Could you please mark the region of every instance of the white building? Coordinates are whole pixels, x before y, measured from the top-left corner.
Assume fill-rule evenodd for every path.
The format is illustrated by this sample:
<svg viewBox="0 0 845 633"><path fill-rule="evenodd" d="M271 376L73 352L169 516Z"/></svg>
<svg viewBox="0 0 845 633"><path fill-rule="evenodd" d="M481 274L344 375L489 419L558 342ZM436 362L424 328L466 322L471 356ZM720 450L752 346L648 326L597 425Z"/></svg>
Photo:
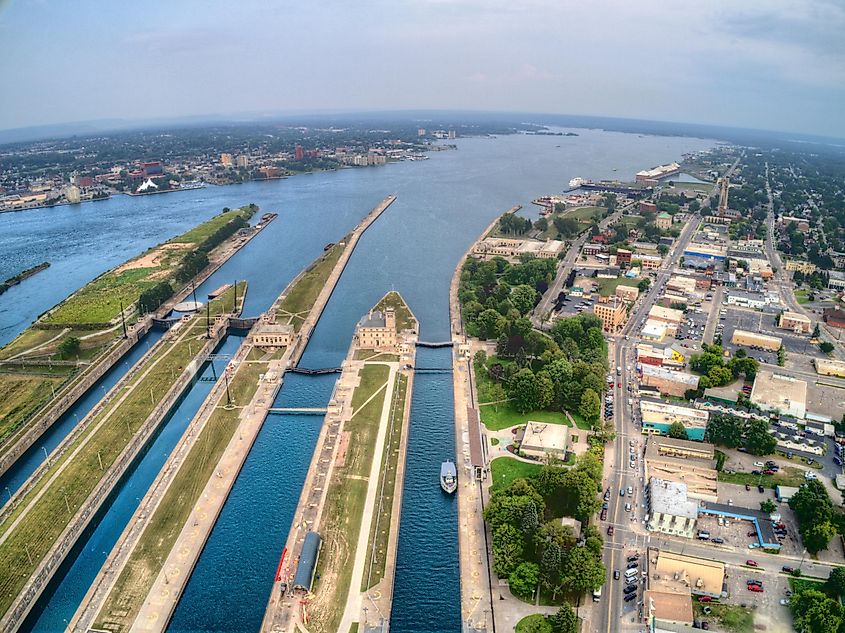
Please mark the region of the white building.
<svg viewBox="0 0 845 633"><path fill-rule="evenodd" d="M693 536L698 514L698 506L696 502L688 500L687 487L685 483L670 482L655 478L651 478L648 487L648 499L649 513L647 523L647 530L690 538Z"/></svg>

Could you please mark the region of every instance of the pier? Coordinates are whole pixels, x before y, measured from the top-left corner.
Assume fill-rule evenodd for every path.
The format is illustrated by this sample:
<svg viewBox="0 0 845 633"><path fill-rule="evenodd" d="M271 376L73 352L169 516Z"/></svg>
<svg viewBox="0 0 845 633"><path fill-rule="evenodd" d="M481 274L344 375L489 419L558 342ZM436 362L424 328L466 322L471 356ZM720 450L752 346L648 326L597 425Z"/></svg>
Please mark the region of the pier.
<svg viewBox="0 0 845 633"><path fill-rule="evenodd" d="M233 378L218 382L191 423L141 504L92 585L71 623L71 630L103 629L105 624L113 631L164 631L255 439L269 413L287 370L297 365L312 333L360 237L396 198L390 195L366 216L345 239L293 280L274 303L271 313L278 316L287 315L295 329L289 345L278 349L266 360L247 360L255 346L252 331L228 367L234 367ZM147 558L140 543L160 541L160 533L146 533L166 513L171 500L179 497L179 490L195 489L197 483L185 465L201 459L191 448L205 436L212 438L222 451L214 466L204 472L205 487L188 507L175 540L167 543L158 560ZM319 275L327 263L333 263L324 282L314 286L320 290L307 306L307 315L289 304L302 300L296 284L308 275ZM229 384L236 381L249 402L229 402Z"/></svg>

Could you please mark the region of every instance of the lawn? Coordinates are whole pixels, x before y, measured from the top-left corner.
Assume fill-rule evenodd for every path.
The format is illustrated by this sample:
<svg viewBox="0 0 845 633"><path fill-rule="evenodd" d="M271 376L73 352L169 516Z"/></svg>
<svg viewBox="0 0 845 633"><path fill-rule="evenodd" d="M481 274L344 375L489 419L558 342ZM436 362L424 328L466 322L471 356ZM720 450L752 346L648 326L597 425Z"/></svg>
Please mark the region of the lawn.
<svg viewBox="0 0 845 633"><path fill-rule="evenodd" d="M298 332L308 313L315 303L320 292L325 285L331 273L346 248L345 244L336 244L325 254L308 268L278 306L279 318L286 312L290 317L289 321L294 327Z"/></svg>
<svg viewBox="0 0 845 633"><path fill-rule="evenodd" d="M636 287L639 282L635 279L630 279L623 277L613 279L598 279L598 291L600 295L606 297L614 294L617 287L621 285L626 286Z"/></svg>
<svg viewBox="0 0 845 633"><path fill-rule="evenodd" d="M704 604L693 601L695 617L706 620L717 620L722 628L731 633L753 633L754 629L754 616L752 610L738 605L732 605L720 603L712 603ZM703 611L705 606L710 607L711 611L710 615L705 615Z"/></svg>
<svg viewBox="0 0 845 633"><path fill-rule="evenodd" d="M513 481L517 479L529 477L538 473L544 464L538 463L530 463L521 461L511 457L498 457L491 461L491 472L493 480L492 487L493 491L506 487Z"/></svg>
<svg viewBox="0 0 845 633"><path fill-rule="evenodd" d="M170 240L168 243L191 244L197 245L201 243L216 231L224 226L230 221L240 215L248 220L252 216L247 207L220 213L203 223L181 235Z"/></svg>
<svg viewBox="0 0 845 633"><path fill-rule="evenodd" d="M584 207L576 207L567 210L563 213L563 217L575 219L580 222L592 222L597 217L601 217L605 213L605 209L601 207L589 206Z"/></svg>
<svg viewBox="0 0 845 633"><path fill-rule="evenodd" d="M482 423L491 431L496 431L533 421L572 426L564 413L560 412L542 410L521 414L516 410L510 402L504 402L499 404L484 405L479 407L480 414Z"/></svg>
<svg viewBox="0 0 845 633"><path fill-rule="evenodd" d="M802 305L810 303L809 294L808 290L801 288L797 289L794 289L794 293L797 303Z"/></svg>
<svg viewBox="0 0 845 633"><path fill-rule="evenodd" d="M349 433L348 449L342 465L335 465L321 517L320 530L323 541L322 553L318 560L314 592L315 597L309 610L309 630L318 633L334 633L338 629L350 588L352 570L365 502L374 448L385 391L380 389L388 380L389 368L379 365L365 365L360 374L360 382L352 397L353 417L343 425L343 433ZM369 403L364 404L373 393L378 393Z"/></svg>
<svg viewBox="0 0 845 633"><path fill-rule="evenodd" d="M13 433L34 411L50 400L54 389L58 389L65 380L65 376L48 376L17 374L0 374L0 443Z"/></svg>
<svg viewBox="0 0 845 633"><path fill-rule="evenodd" d="M551 624L547 619L545 615L539 614L532 614L523 618L516 624L515 629L516 633L552 633L552 628Z"/></svg>
<svg viewBox="0 0 845 633"><path fill-rule="evenodd" d="M790 589L795 593L807 590L815 590L820 591L836 599L836 595L828 591L827 586L825 581L804 577L798 577L790 576L789 581Z"/></svg>
<svg viewBox="0 0 845 633"><path fill-rule="evenodd" d="M748 484L755 487L759 484L772 489L779 485L784 486L792 486L797 487L805 482L803 471L797 468L788 467L783 469L775 475L754 475L750 473L740 473L736 472L730 473L723 472L718 472L718 481L743 485Z"/></svg>
<svg viewBox="0 0 845 633"><path fill-rule="evenodd" d="M380 311L388 307L393 307L395 311L397 327L400 331L408 329L416 329L417 323L410 310L400 295L396 291L391 291L374 307Z"/></svg>
<svg viewBox="0 0 845 633"><path fill-rule="evenodd" d="M365 570L361 588L362 592L374 586L383 579L391 531L391 521L394 499L397 469L401 445L408 380L406 376L399 375L395 384L391 409L391 425L387 437L382 461L380 486L381 496L381 513L373 517L366 560L374 563Z"/></svg>

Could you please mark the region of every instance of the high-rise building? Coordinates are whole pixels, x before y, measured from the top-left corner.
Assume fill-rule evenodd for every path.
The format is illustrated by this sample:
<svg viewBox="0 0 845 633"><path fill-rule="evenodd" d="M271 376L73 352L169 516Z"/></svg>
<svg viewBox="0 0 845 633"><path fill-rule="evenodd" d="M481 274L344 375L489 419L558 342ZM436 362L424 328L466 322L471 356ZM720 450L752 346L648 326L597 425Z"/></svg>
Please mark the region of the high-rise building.
<svg viewBox="0 0 845 633"><path fill-rule="evenodd" d="M245 169L249 166L249 156L245 155L238 155L236 161L237 167Z"/></svg>
<svg viewBox="0 0 845 633"><path fill-rule="evenodd" d="M424 137L426 134L426 129L424 128L419 128L418 131L418 137Z"/></svg>
<svg viewBox="0 0 845 633"><path fill-rule="evenodd" d="M233 165L233 159L231 153L221 153L220 161L223 166L230 169Z"/></svg>
<svg viewBox="0 0 845 633"><path fill-rule="evenodd" d="M304 156L304 151L301 145L297 144L295 147L295 161L299 161L303 160Z"/></svg>

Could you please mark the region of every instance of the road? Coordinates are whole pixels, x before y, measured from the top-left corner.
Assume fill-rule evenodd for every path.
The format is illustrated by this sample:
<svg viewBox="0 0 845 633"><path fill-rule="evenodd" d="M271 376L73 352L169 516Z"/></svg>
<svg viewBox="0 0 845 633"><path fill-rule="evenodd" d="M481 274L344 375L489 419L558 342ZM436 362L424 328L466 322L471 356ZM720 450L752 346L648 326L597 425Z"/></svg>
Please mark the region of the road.
<svg viewBox="0 0 845 633"><path fill-rule="evenodd" d="M642 459L638 460L636 469L625 468L629 440L636 439L638 453L642 453L642 436L633 425L629 397L629 384L633 384L635 337L631 336L652 307L701 221L697 218L686 225L656 277L648 293L642 298L618 336L610 338L611 373L615 373L617 367L622 369L613 391L615 403L614 422L617 437L608 447L605 456L605 486L611 489L608 525L614 525L614 534L605 537L604 563L608 571L608 581L604 587L598 617L594 619L598 631L605 633L622 630L623 625L628 625L635 610L629 607L627 613L623 613L622 591L625 581L612 579L613 569L624 568L625 549L638 544L645 545L647 537L641 522L644 514L641 501L643 489ZM630 486L634 491L635 505L630 496L620 497L619 490ZM634 507L634 520L628 519L623 506L630 502Z"/></svg>
<svg viewBox="0 0 845 633"><path fill-rule="evenodd" d="M590 234L589 230L584 230L571 244L559 266L554 280L532 313L531 320L536 328L543 329L547 322L544 316L550 314L559 294L562 290L566 280L578 259L582 249ZM624 213L634 207L639 201L635 201L622 206L599 222L599 230L603 231L621 218Z"/></svg>

